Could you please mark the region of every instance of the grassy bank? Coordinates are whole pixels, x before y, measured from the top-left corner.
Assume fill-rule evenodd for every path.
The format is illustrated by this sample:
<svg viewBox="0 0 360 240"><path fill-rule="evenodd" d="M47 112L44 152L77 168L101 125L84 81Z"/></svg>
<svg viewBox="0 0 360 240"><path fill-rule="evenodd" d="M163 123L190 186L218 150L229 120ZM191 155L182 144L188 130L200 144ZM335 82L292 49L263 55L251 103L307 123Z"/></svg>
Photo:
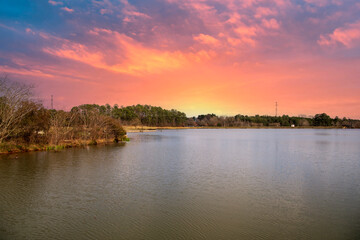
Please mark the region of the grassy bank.
<svg viewBox="0 0 360 240"><path fill-rule="evenodd" d="M64 149L77 147L81 147L95 145L101 145L113 143L116 141L109 139L97 139L96 141L92 140L69 140L63 141L60 143L56 145L52 144L19 144L8 142L0 144L0 154L6 154L26 152L41 151L60 151ZM126 136L122 138L120 142L126 142L130 140Z"/></svg>

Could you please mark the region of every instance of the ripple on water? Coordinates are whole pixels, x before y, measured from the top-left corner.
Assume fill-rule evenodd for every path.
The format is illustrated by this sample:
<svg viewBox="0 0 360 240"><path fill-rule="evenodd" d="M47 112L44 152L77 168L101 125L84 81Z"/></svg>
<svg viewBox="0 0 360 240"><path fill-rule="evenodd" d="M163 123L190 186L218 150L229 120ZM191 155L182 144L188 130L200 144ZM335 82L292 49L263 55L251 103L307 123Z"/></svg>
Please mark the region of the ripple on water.
<svg viewBox="0 0 360 240"><path fill-rule="evenodd" d="M51 152L20 154L16 157L0 156L0 239L294 239L355 239L359 236L360 222L360 208L358 202L360 198L360 131L306 130L209 130L201 129L130 134L131 141L125 145L97 146L81 149L71 149L58 153Z"/></svg>

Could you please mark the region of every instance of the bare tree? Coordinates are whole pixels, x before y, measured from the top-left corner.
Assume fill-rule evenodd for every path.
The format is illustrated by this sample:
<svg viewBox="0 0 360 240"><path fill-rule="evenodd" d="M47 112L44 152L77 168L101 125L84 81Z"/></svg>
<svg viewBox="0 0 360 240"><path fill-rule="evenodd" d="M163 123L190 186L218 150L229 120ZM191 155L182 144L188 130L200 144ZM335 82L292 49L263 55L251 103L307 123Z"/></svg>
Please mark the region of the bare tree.
<svg viewBox="0 0 360 240"><path fill-rule="evenodd" d="M14 134L19 130L18 127L20 123L25 117L33 109L29 108L23 107L26 102L30 101L32 89L32 87L24 84L9 81L6 74L3 74L0 78L0 144L7 138Z"/></svg>
<svg viewBox="0 0 360 240"><path fill-rule="evenodd" d="M76 112L55 111L51 113L50 118L50 142L55 145L59 144L60 141L67 140L72 137L67 136L73 131L73 127L71 126L77 117Z"/></svg>
<svg viewBox="0 0 360 240"><path fill-rule="evenodd" d="M106 132L104 132L104 130L108 122L109 118L108 116L101 115L98 109L90 109L82 108L84 109L79 109L79 115L83 128L83 138L86 139L95 140L103 137L105 136L106 139Z"/></svg>

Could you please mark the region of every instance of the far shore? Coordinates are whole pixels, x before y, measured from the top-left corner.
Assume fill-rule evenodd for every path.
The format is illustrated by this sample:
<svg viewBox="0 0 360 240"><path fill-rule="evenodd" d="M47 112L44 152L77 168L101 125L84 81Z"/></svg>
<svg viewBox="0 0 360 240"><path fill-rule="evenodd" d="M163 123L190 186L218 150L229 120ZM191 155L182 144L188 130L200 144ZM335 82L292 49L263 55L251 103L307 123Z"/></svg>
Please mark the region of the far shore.
<svg viewBox="0 0 360 240"><path fill-rule="evenodd" d="M351 129L349 128L339 127L311 126L299 126L295 127L285 126L278 127L268 126L238 127L208 127L210 126L204 127L162 127L142 126L123 126L127 133L146 132L152 132L160 130L171 130L192 129Z"/></svg>

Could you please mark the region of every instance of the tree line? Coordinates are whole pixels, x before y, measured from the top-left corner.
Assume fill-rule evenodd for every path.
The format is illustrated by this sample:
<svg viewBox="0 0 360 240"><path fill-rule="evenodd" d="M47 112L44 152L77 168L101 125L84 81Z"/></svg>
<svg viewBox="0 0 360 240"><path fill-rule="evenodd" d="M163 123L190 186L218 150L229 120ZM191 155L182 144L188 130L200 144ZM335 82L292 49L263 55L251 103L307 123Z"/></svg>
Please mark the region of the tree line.
<svg viewBox="0 0 360 240"><path fill-rule="evenodd" d="M163 109L164 108L148 105L137 105L122 107L124 106L119 107L116 103L113 107L108 104L103 105L91 104L85 104L75 108L90 110L96 109L100 114L111 117L120 121L123 125L142 126L172 127L182 127L186 125L188 119L185 113L173 109L169 110Z"/></svg>
<svg viewBox="0 0 360 240"><path fill-rule="evenodd" d="M356 128L360 128L360 120L357 120L345 118L340 119L339 117L332 118L324 112L320 114L316 114L313 118L307 117L300 117L284 115L280 116L262 116L258 115L252 116L243 115L239 114L235 116L217 116L214 114L199 115L199 116L188 119L187 124L189 126L212 127L289 127L293 126L300 127L315 127Z"/></svg>
<svg viewBox="0 0 360 240"><path fill-rule="evenodd" d="M9 81L5 75L0 78L0 148L11 144L15 146L42 145L51 145L56 146L60 144L85 144L91 143L95 144L99 141L118 141L124 139L126 133L119 120L106 115L95 108L91 109L80 107L76 107L69 111L51 109L47 109L39 102L32 97L32 87L27 85Z"/></svg>
<svg viewBox="0 0 360 240"><path fill-rule="evenodd" d="M243 115L239 114L234 116L218 116L214 114L199 115L196 117L187 117L185 113L173 109L171 110L167 110L160 107L156 107L148 105L143 105L123 106L119 107L116 103L113 107L108 104L103 105L91 104L85 104L78 107L77 108L90 110L95 109L101 114L111 117L120 121L123 125L163 127L291 127L292 125L298 127L334 127L339 128L343 127L350 128L360 128L360 121L351 119L343 118L341 119L337 117L332 118L325 113L317 114L313 117L300 117L284 115L280 116L262 116L258 115L252 116Z"/></svg>

